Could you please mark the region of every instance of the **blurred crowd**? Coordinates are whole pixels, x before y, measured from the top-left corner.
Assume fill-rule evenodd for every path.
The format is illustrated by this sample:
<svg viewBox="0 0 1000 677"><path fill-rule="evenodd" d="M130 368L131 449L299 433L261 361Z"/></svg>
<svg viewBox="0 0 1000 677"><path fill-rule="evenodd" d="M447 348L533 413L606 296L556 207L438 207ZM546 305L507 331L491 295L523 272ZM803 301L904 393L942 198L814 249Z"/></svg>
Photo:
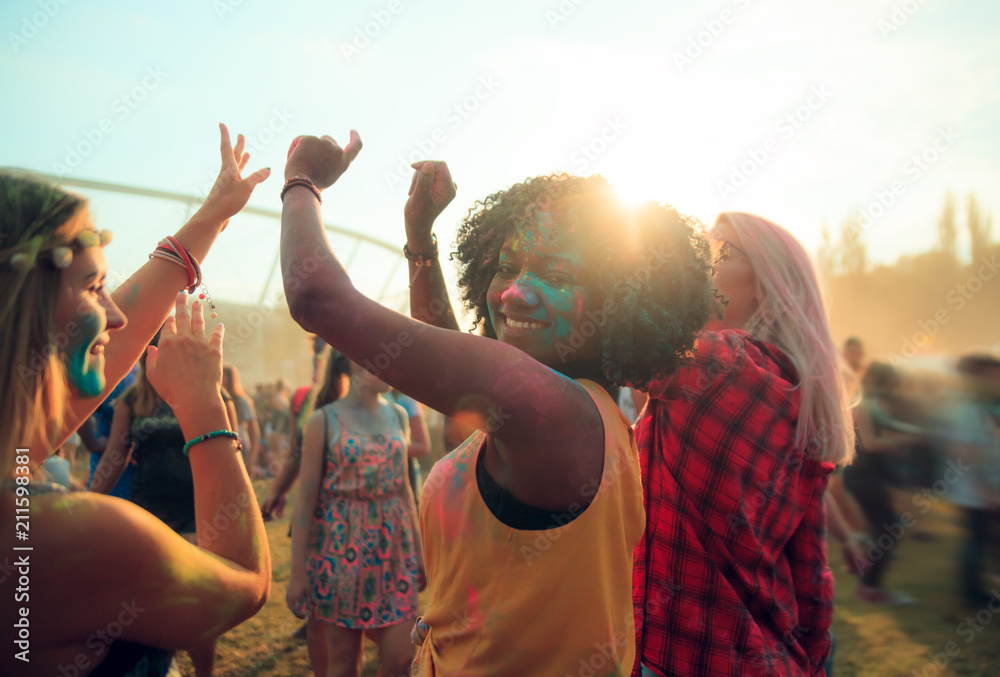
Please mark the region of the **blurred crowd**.
<svg viewBox="0 0 1000 677"><path fill-rule="evenodd" d="M902 604L914 601L908 594L883 588L895 545L903 539L932 540L938 536L924 527L922 519L938 501L946 501L960 510L966 537L959 555L957 589L963 603L972 609L982 608L992 597L987 591L1000 580L1000 364L998 358L983 354L969 354L956 359L932 355L896 365L875 361L868 364L862 341L853 337L844 344L844 358L851 371L849 380L855 401L856 457L854 463L838 470L829 487L833 505L830 517L830 531L838 536L851 569L861 577L857 595L864 602Z"/></svg>

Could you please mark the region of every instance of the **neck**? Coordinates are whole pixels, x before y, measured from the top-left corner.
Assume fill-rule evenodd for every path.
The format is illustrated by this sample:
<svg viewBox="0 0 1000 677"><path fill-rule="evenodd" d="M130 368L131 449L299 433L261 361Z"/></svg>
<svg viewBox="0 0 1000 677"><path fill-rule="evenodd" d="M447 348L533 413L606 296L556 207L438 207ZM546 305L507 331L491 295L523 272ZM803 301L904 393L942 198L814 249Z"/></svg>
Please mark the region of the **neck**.
<svg viewBox="0 0 1000 677"><path fill-rule="evenodd" d="M352 386L344 399L350 406L363 409L376 409L379 405L379 400L380 394L362 387Z"/></svg>
<svg viewBox="0 0 1000 677"><path fill-rule="evenodd" d="M592 360L565 363L553 368L557 372L571 379L587 379L596 383L610 393L611 391L611 385L602 371L600 357Z"/></svg>

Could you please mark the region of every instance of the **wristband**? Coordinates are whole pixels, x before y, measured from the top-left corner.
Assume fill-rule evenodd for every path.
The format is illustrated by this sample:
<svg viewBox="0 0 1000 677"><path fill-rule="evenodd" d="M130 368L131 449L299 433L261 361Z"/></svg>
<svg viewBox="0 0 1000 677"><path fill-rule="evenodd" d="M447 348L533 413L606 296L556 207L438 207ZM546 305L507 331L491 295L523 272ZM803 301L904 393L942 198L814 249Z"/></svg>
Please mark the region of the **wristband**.
<svg viewBox="0 0 1000 677"><path fill-rule="evenodd" d="M218 437L227 437L237 441L237 450L241 452L243 446L238 433L230 430L216 430L218 431L209 432L194 438L186 443L183 448L183 453L187 456L191 447L201 442Z"/></svg>
<svg viewBox="0 0 1000 677"><path fill-rule="evenodd" d="M290 189L296 186L303 186L309 189L316 197L320 204L322 204L321 194L320 191L310 179L304 177L294 176L288 179L287 179L280 194L280 198L283 202L285 196Z"/></svg>
<svg viewBox="0 0 1000 677"><path fill-rule="evenodd" d="M429 251L419 254L413 254L409 251L408 247L405 243L403 249L405 258L409 261L413 262L418 267L430 267L439 254L437 235L432 233L432 247Z"/></svg>

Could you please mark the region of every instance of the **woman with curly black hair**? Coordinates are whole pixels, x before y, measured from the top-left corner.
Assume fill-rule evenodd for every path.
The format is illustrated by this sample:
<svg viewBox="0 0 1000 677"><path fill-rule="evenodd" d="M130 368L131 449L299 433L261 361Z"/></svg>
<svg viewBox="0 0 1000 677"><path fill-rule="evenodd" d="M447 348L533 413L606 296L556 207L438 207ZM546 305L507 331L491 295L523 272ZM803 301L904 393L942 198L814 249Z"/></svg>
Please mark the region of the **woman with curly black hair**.
<svg viewBox="0 0 1000 677"><path fill-rule="evenodd" d="M427 326L383 308L356 291L324 238L317 196L343 173L361 146L354 133L345 150L329 138L302 137L293 143L287 167L281 250L286 293L295 320L394 387L443 413L472 420L479 430L431 471L422 492L420 514L430 600L412 635L419 646L416 675L576 674L583 670L621 676L631 672L635 651L631 590L632 552L645 527L636 449L627 423L607 392L613 383L643 386L652 375L669 373L693 344L696 331L708 317L711 300L707 240L695 223L660 205L626 210L603 179L556 176L534 178L478 202L461 228L458 247L463 294L485 336ZM455 194L445 165L425 162L416 176L405 211L412 278L441 280L430 231L434 219ZM457 329L445 299L420 298L421 285L414 284L414 313L421 318L450 317L447 328Z"/></svg>

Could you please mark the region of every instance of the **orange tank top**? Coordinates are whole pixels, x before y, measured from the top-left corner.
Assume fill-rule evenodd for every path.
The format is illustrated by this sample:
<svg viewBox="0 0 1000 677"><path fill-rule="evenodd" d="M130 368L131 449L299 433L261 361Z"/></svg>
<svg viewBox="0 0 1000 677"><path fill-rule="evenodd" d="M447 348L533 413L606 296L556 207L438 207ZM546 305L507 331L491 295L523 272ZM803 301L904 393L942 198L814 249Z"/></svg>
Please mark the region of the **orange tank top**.
<svg viewBox="0 0 1000 677"><path fill-rule="evenodd" d="M421 532L431 599L413 634L418 646L414 674L423 677L577 676L590 677L628 676L636 656L631 582L633 550L642 536L645 521L637 451L630 425L602 387L583 379L576 381L591 395L603 420L605 444L604 466L600 487L582 487L581 499L593 498L588 506L570 506L562 526L545 530L517 530L498 521L483 500L477 485L476 462L487 436L478 431L435 465L424 484L420 505Z"/></svg>

